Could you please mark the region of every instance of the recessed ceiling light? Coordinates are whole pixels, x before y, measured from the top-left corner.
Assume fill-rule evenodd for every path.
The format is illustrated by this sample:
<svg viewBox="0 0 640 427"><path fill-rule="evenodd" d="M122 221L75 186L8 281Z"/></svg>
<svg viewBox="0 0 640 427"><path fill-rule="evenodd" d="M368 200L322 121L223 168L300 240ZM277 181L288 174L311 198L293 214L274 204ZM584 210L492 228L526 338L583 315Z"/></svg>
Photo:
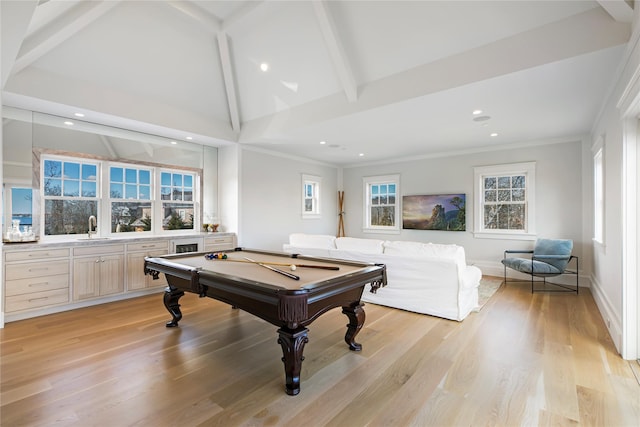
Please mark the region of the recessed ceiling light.
<svg viewBox="0 0 640 427"><path fill-rule="evenodd" d="M176 145L177 143L177 142L172 140L172 141L169 142L173 145Z"/></svg>
<svg viewBox="0 0 640 427"><path fill-rule="evenodd" d="M498 133L494 133L496 132L490 134L491 137L495 137L498 136Z"/></svg>
<svg viewBox="0 0 640 427"><path fill-rule="evenodd" d="M74 123L70 121L65 121L64 124L70 126L72 126Z"/></svg>
<svg viewBox="0 0 640 427"><path fill-rule="evenodd" d="M77 117L85 117L85 114L78 112L73 114Z"/></svg>
<svg viewBox="0 0 640 427"><path fill-rule="evenodd" d="M359 156L362 157L364 156L364 153L359 153Z"/></svg>
<svg viewBox="0 0 640 427"><path fill-rule="evenodd" d="M193 140L193 137L189 136L188 135L185 139L189 140Z"/></svg>
<svg viewBox="0 0 640 427"><path fill-rule="evenodd" d="M321 146L322 145L325 145L326 143L326 141L320 141Z"/></svg>
<svg viewBox="0 0 640 427"><path fill-rule="evenodd" d="M479 109L477 109L472 112L473 115L477 115L482 114L483 111Z"/></svg>
<svg viewBox="0 0 640 427"><path fill-rule="evenodd" d="M264 72L268 71L269 69L269 64L264 62L260 64L260 69Z"/></svg>

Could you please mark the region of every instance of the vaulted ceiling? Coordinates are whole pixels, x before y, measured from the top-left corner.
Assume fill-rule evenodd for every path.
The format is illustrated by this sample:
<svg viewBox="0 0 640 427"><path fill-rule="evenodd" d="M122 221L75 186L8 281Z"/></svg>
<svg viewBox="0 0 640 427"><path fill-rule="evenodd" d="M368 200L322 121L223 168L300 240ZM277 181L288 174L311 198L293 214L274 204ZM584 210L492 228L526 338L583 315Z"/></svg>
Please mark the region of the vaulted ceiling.
<svg viewBox="0 0 640 427"><path fill-rule="evenodd" d="M632 7L626 1L138 1L1 0L3 104L69 116L81 109L89 120L177 138L192 136L194 141L212 145L243 144L340 165L489 149L507 145L578 137L589 133L615 80L631 31Z"/></svg>

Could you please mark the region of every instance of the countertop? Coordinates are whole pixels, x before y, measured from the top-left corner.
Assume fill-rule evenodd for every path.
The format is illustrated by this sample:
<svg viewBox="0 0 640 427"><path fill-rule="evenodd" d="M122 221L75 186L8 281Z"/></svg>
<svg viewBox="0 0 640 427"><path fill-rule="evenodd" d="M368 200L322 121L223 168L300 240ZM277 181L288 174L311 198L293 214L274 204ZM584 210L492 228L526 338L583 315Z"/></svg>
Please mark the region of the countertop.
<svg viewBox="0 0 640 427"><path fill-rule="evenodd" d="M228 232L214 232L210 233L206 232L183 234L159 235L148 235L140 236L140 233L132 232L122 236L112 237L94 237L90 239L85 236L81 237L60 238L48 239L31 242L3 242L2 249L4 252L15 251L26 251L41 248L70 247L77 247L95 245L102 245L143 242L153 240L187 240L190 238L198 238L221 237L234 236L236 233Z"/></svg>

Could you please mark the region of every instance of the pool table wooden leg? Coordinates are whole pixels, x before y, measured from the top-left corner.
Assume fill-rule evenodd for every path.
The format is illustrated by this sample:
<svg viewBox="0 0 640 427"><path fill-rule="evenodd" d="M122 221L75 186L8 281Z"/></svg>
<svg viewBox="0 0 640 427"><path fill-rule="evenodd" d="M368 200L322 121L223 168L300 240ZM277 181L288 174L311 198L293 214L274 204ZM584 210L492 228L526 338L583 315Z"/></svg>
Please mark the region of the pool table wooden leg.
<svg viewBox="0 0 640 427"><path fill-rule="evenodd" d="M348 306L343 306L342 313L348 317L350 321L347 325L347 331L345 335L345 341L349 346L350 350L355 351L359 351L362 349L362 345L355 342L355 338L363 326L365 321L365 312L361 304L359 302Z"/></svg>
<svg viewBox="0 0 640 427"><path fill-rule="evenodd" d="M180 298L184 295L184 291L170 286L165 289L163 300L166 308L172 316L172 320L166 323L166 327L178 327L178 322L182 319L182 314L180 310L180 305L178 302Z"/></svg>
<svg viewBox="0 0 640 427"><path fill-rule="evenodd" d="M308 328L299 328L295 330L281 328L277 330L279 335L278 342L282 346L283 356L282 360L285 366L286 385L285 390L288 395L297 395L300 391L300 376L302 361L304 360L303 353L304 347L308 340L307 334Z"/></svg>

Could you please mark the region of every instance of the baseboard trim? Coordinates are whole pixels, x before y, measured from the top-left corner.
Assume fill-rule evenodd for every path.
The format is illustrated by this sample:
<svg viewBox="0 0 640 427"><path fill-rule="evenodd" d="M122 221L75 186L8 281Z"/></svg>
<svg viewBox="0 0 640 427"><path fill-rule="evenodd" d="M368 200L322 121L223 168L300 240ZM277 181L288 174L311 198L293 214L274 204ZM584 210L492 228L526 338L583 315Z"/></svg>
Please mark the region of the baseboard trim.
<svg viewBox="0 0 640 427"><path fill-rule="evenodd" d="M591 280L592 284L591 289L592 294L602 318L607 329L619 354L622 354L622 324L620 315L615 310L613 306L603 291L601 286L596 277L592 275Z"/></svg>

